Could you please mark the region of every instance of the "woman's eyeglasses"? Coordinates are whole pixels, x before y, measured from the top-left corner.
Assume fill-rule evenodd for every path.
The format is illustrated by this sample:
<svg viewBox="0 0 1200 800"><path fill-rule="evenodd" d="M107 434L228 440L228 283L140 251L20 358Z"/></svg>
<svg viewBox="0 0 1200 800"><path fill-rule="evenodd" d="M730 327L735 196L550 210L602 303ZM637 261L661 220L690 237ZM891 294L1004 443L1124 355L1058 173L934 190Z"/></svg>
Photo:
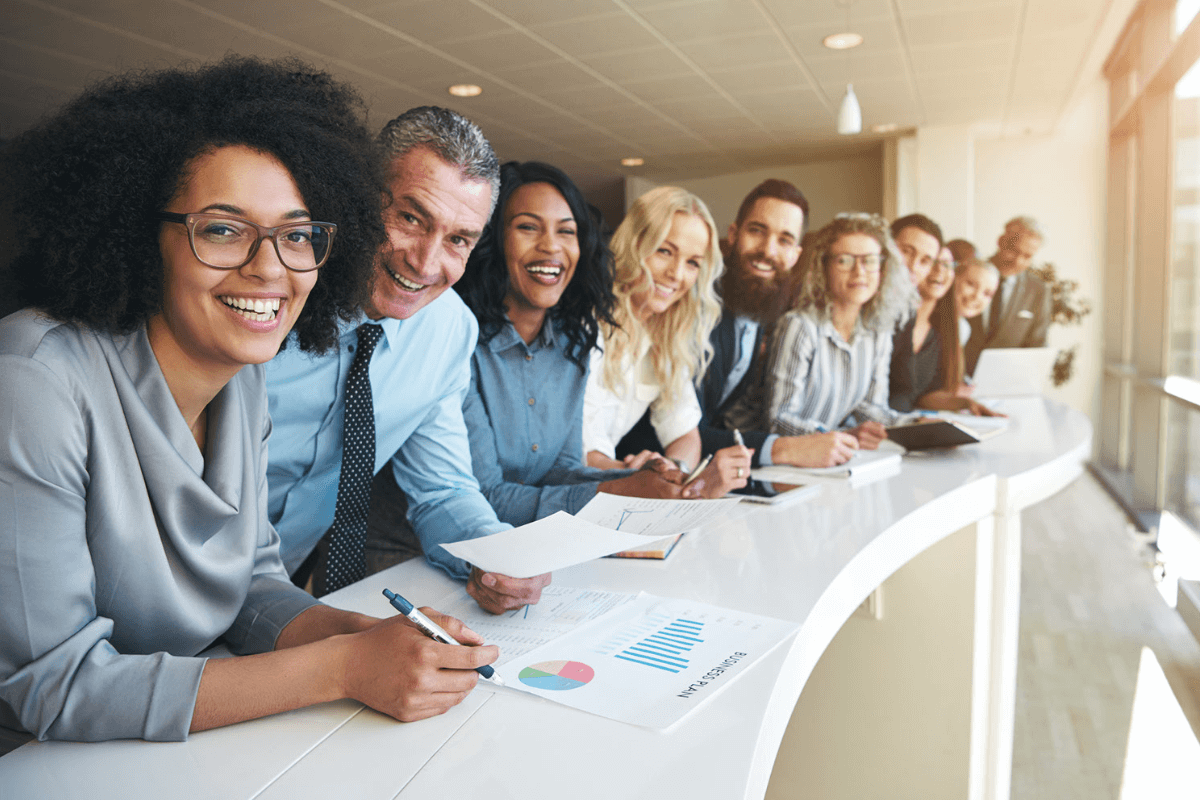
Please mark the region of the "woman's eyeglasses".
<svg viewBox="0 0 1200 800"><path fill-rule="evenodd" d="M263 239L270 239L280 261L287 269L297 272L312 271L322 266L328 257L337 228L335 223L299 221L268 228L239 217L221 214L202 213L182 214L159 211L154 218L167 222L179 223L187 228L191 248L196 258L207 266L222 270L237 269L249 263L254 257Z"/></svg>
<svg viewBox="0 0 1200 800"><path fill-rule="evenodd" d="M871 273L880 271L882 260L882 255L877 253L859 255L849 254L830 254L826 256L826 263L843 272L851 272L857 265L861 265L866 272Z"/></svg>

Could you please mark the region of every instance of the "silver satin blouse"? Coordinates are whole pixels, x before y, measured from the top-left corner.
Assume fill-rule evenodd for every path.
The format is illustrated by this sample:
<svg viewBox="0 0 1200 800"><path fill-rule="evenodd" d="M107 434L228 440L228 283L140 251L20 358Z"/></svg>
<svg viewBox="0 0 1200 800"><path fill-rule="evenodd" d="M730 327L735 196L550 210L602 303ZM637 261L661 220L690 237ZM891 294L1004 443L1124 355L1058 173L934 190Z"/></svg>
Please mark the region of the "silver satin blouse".
<svg viewBox="0 0 1200 800"><path fill-rule="evenodd" d="M195 656L220 637L236 654L269 651L287 622L318 601L290 584L279 559L277 534L267 521L266 442L271 429L261 366L243 368L209 405L207 460L203 458L169 390L143 329L121 337L54 321L28 309L0 320L0 432L6 444L0 457L0 730L0 753L24 731L43 739L94 740L125 738L180 741L187 737L204 660Z"/></svg>

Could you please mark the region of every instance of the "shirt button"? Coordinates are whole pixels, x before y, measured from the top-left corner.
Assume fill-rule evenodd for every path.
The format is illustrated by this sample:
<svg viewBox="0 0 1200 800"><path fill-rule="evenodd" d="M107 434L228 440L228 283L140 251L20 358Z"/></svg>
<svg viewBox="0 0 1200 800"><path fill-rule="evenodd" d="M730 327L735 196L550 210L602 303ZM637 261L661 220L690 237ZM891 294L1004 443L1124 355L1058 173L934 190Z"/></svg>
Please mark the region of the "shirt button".
<svg viewBox="0 0 1200 800"><path fill-rule="evenodd" d="M347 349L349 353L353 353L354 351L354 346L355 345L351 344L347 346Z"/></svg>
<svg viewBox="0 0 1200 800"><path fill-rule="evenodd" d="M528 405L531 406L535 405L535 399L531 397L531 398L528 399Z"/></svg>
<svg viewBox="0 0 1200 800"><path fill-rule="evenodd" d="M532 451L537 453L538 449L538 444L534 443L532 446Z"/></svg>

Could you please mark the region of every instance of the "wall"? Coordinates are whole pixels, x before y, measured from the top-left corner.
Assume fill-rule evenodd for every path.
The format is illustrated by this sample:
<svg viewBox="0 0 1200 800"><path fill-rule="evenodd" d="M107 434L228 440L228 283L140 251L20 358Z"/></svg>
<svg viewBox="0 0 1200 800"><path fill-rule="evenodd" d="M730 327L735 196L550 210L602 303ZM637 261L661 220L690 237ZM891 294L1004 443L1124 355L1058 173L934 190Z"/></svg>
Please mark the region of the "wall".
<svg viewBox="0 0 1200 800"><path fill-rule="evenodd" d="M733 221L743 198L754 186L768 178L778 178L790 181L804 193L810 204L810 230L824 225L840 211L863 211L881 213L883 209L883 152L881 146L864 155L801 163L701 178L660 180L637 177L627 178L626 189L627 204L649 188L664 183L682 186L703 199L708 206L722 236Z"/></svg>
<svg viewBox="0 0 1200 800"><path fill-rule="evenodd" d="M1040 220L1048 238L1036 261L1054 263L1059 276L1079 281L1078 294L1091 300L1093 311L1081 326L1050 326L1049 345L1062 349L1078 343L1074 377L1067 385L1051 392L1051 396L1088 414L1093 421L1098 421L1103 309L1103 269L1106 221L1107 87L1099 76L1082 88L1075 105L1063 116L1053 135L975 141L974 241L985 256L991 253L1005 221L1019 214L1029 214Z"/></svg>

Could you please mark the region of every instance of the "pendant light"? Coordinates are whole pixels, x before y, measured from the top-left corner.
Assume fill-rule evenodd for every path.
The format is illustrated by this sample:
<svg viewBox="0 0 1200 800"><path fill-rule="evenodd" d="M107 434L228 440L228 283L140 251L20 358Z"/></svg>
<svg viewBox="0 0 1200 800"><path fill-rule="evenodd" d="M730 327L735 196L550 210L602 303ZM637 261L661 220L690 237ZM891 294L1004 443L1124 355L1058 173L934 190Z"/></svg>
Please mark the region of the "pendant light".
<svg viewBox="0 0 1200 800"><path fill-rule="evenodd" d="M862 115L860 105L852 84L848 79L845 93L841 101L837 118L837 132L842 135L850 135L862 133ZM847 12L846 32L825 37L823 44L831 49L850 50L863 42L862 36L852 32L850 14L853 0L845 0L845 5ZM847 78L850 78L850 57L847 53Z"/></svg>
<svg viewBox="0 0 1200 800"><path fill-rule="evenodd" d="M848 83L845 94L840 105L837 121L837 132L842 135L849 135L861 133L862 129L862 116L860 106L852 85Z"/></svg>

